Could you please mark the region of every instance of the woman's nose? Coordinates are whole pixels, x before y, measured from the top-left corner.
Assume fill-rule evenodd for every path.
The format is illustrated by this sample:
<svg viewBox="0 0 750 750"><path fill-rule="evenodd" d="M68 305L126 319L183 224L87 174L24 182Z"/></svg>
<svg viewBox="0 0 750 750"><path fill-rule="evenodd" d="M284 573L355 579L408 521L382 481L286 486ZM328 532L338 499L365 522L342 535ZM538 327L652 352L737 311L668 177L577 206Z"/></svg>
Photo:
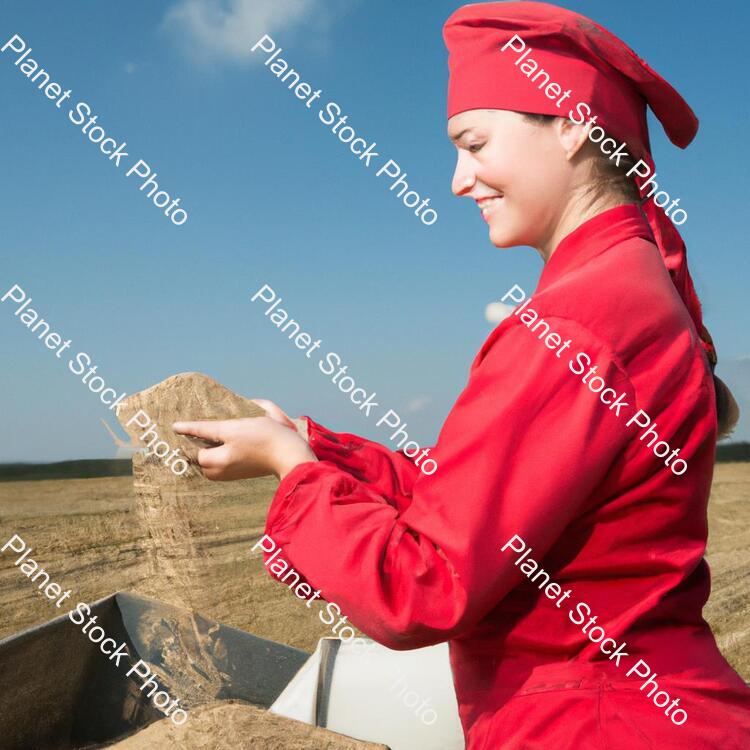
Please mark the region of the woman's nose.
<svg viewBox="0 0 750 750"><path fill-rule="evenodd" d="M472 189L476 181L476 177L474 171L471 166L463 151L459 151L452 181L452 191L456 196L460 196L464 195Z"/></svg>

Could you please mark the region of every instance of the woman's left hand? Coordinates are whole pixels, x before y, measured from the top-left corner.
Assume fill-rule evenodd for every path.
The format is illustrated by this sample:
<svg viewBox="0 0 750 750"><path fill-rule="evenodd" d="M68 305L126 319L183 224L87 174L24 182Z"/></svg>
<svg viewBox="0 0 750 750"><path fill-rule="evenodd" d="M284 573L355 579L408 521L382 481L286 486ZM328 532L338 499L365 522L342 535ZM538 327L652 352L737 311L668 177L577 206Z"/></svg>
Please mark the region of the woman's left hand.
<svg viewBox="0 0 750 750"><path fill-rule="evenodd" d="M201 449L198 454L198 461L207 479L223 481L258 477L274 473L281 479L300 463L318 460L305 440L293 429L269 417L255 417L242 419L177 422L172 427L178 434L191 435L219 444L215 447Z"/></svg>

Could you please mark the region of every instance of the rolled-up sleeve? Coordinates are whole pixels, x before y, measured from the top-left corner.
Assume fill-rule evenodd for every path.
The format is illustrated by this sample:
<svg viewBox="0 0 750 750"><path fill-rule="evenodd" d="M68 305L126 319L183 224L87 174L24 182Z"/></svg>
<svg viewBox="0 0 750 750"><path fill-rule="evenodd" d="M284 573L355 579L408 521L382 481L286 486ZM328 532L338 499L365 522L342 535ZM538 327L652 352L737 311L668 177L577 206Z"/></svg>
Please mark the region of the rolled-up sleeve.
<svg viewBox="0 0 750 750"><path fill-rule="evenodd" d="M375 488L384 496L402 508L409 503L414 483L421 472L403 452L390 450L384 445L350 433L336 433L313 420L309 417L305 417L308 426L307 431L309 444L319 461L328 461L360 481Z"/></svg>
<svg viewBox="0 0 750 750"><path fill-rule="evenodd" d="M351 459L357 447L322 445L332 438L313 426L313 448L320 462L299 464L281 481L268 514L266 532L284 551L284 557L370 637L394 649L416 648L450 639L479 622L523 578L510 555L499 550L514 534L523 537L540 559L580 511L630 440L629 429L567 365L577 352L585 351L608 386L635 404L635 392L617 357L580 324L560 318L548 320L564 340L570 337L573 346L560 356L517 320L506 322L493 333L474 364L469 382L448 416L432 454L439 467L430 477L412 466L405 483L386 448L369 448L359 455L364 462L358 469ZM339 449L350 452L343 464L335 455ZM397 479L377 481L386 474Z"/></svg>

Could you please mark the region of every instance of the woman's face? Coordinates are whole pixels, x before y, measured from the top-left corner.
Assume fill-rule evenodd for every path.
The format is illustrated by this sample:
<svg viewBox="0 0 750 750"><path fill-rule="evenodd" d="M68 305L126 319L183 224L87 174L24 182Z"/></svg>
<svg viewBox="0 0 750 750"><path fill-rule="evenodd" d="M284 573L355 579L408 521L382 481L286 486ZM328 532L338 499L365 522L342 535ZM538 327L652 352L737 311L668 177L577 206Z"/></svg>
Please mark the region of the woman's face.
<svg viewBox="0 0 750 750"><path fill-rule="evenodd" d="M557 122L541 125L527 120L519 113L501 110L471 110L456 115L448 121L448 133L459 151L451 188L457 196L468 196L476 201L484 219L489 225L490 240L497 248L524 245L541 248L549 241L564 212L571 191L574 170L566 154L566 147Z"/></svg>

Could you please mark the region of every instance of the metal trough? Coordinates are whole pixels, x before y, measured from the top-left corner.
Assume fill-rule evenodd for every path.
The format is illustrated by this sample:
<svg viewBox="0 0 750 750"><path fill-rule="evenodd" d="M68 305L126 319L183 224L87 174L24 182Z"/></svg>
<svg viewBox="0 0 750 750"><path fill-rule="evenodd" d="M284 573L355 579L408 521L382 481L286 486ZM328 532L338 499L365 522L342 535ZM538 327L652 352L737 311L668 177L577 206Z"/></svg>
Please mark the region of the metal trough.
<svg viewBox="0 0 750 750"><path fill-rule="evenodd" d="M184 686L164 662L161 644L153 636L176 621L189 619L192 629L209 643L221 646L205 651L221 681L196 699L195 693L186 709L212 699L237 699L268 708L310 656L305 652L222 625L164 603L121 591L91 604L91 614L117 644L125 641L130 657L117 666L65 615L0 641L0 746L5 750L63 750L108 744L164 717L150 702L137 675L127 676L127 670L141 658L156 668L160 684L174 696L184 695Z"/></svg>

